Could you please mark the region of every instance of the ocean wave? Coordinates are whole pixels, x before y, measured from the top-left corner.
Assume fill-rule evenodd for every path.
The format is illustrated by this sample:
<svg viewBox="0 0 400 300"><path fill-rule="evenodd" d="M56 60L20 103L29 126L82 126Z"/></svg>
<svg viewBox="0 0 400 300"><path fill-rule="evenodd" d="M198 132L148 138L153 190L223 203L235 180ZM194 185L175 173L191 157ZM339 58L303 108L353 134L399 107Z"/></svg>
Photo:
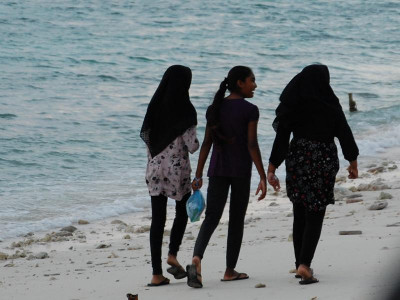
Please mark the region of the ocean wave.
<svg viewBox="0 0 400 300"><path fill-rule="evenodd" d="M0 118L5 119L12 119L17 117L17 115L8 113L4 114L0 114Z"/></svg>
<svg viewBox="0 0 400 300"><path fill-rule="evenodd" d="M117 63L113 62L100 61L93 59L82 59L81 62L91 64L109 65L117 65Z"/></svg>
<svg viewBox="0 0 400 300"><path fill-rule="evenodd" d="M400 124L394 126L390 126L384 125L376 127L366 132L361 135L355 137L360 151L360 155L375 155L384 152L388 149L398 147L400 146Z"/></svg>
<svg viewBox="0 0 400 300"><path fill-rule="evenodd" d="M37 233L56 228L60 228L66 226L76 223L79 219L84 219L88 221L95 221L118 216L124 214L143 211L144 207L149 207L143 199L137 202L140 204L135 205L132 200L118 200L108 203L94 206L94 207L82 205L78 207L71 208L68 212L64 210L62 216L52 217L44 217L36 221L29 221L22 223L10 222L4 223L0 221L0 239L4 239L23 235L29 232ZM29 214L30 213L25 213L25 219Z"/></svg>
<svg viewBox="0 0 400 300"><path fill-rule="evenodd" d="M119 81L116 77L109 75L98 75L97 77L104 81Z"/></svg>
<svg viewBox="0 0 400 300"><path fill-rule="evenodd" d="M0 159L0 164L10 165L11 166L18 167L22 166L29 167L36 167L41 166L40 164L31 162L26 162L15 160L9 160L1 158Z"/></svg>

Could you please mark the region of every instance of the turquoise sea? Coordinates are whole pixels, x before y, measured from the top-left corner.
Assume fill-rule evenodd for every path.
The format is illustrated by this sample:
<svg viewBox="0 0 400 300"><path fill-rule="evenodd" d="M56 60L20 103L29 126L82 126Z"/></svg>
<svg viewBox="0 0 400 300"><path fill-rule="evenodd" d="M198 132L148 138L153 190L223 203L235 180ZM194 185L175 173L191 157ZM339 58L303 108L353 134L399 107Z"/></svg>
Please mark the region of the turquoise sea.
<svg viewBox="0 0 400 300"><path fill-rule="evenodd" d="M194 73L190 94L199 116L199 138L202 139L205 125L204 114L220 82L232 66L241 64L253 67L258 86L253 101L260 109L259 138L263 159L267 163L274 135L271 124L281 91L292 77L305 66L312 63L328 64L331 72L331 83L345 110L363 156L372 155L400 144L400 2L355 0L345 1L289 1L207 0L167 1L33 0L5 0L0 3L0 239L71 224L79 219L96 220L145 209L150 205L144 179L146 160L145 146L138 135L147 105L165 69L172 64L188 65ZM353 93L359 109L358 113L348 114L348 92ZM195 153L191 162L194 167L198 158Z"/></svg>

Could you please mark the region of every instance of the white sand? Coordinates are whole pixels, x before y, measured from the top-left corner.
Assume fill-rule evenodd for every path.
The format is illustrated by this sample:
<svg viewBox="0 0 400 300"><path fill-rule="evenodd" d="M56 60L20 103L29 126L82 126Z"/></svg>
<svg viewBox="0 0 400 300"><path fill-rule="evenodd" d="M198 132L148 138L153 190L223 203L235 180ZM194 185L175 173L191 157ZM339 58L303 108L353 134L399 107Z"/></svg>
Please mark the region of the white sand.
<svg viewBox="0 0 400 300"><path fill-rule="evenodd" d="M203 289L191 289L186 284L186 279L178 281L164 271L171 280L171 285L151 289L145 286L151 280L151 268L149 251L148 230L150 223L149 212L122 216L118 219L132 226L127 231L145 231L141 233L126 232L127 228L119 224L111 224L112 219L86 225L72 224L79 229L70 237L65 237L66 241L36 242L47 233L36 233L30 237L12 239L0 242L0 252L10 255L25 251L28 255L47 252L50 258L34 259L21 258L0 260L0 299L80 300L93 299L126 299L126 293L139 293L139 300L148 299L359 299L385 299L384 293L396 284L390 280L397 269L396 265L400 254L400 227L386 227L400 221L400 168L394 169L394 165L400 166L400 149L394 149L382 156L360 158L360 178L356 180L345 179L345 165L340 169L337 186L337 204L328 206L322 234L312 266L320 283L302 287L289 271L295 266L292 243L289 239L292 221L291 204L283 192L274 196L270 190L265 201L257 202L253 196L249 206L243 244L237 270L250 274L250 279L236 282L220 282L225 268L225 256L227 225L227 208L220 225L214 234L206 251L203 263ZM348 189L363 184L368 184L378 179L373 186L387 185L383 192L390 193L394 198L386 200L389 205L382 210L372 211L367 208L380 197L381 190L353 192ZM200 222L188 225L178 259L184 265L189 264ZM362 202L347 204L342 193L348 195L361 194ZM341 230L362 230L362 235L338 235ZM169 207L166 230L170 229L174 215L173 208ZM373 163L384 170L376 174L367 173ZM30 240L37 240L30 244L12 248L12 243ZM163 252L165 260L169 241L165 235ZM96 249L99 244L112 245L108 248ZM257 283L264 283L266 288L254 288ZM129 233L131 239L123 239Z"/></svg>

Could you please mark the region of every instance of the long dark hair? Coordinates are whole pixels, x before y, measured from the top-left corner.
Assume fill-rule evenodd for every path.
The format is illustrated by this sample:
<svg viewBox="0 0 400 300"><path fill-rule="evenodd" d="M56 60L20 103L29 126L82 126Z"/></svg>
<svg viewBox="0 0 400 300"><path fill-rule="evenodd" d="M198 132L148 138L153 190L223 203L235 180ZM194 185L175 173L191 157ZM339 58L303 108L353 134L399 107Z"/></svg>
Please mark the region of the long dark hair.
<svg viewBox="0 0 400 300"><path fill-rule="evenodd" d="M223 101L225 97L226 90L229 90L231 92L239 92L240 90L237 81L239 80L244 82L247 77L251 76L253 72L251 68L244 66L235 66L228 72L228 76L222 81L218 90L215 95L212 103L209 107L207 111L206 120L207 118L207 124L211 130L211 135L213 142L217 147L224 143L230 142L231 140L222 134L220 128L220 109Z"/></svg>

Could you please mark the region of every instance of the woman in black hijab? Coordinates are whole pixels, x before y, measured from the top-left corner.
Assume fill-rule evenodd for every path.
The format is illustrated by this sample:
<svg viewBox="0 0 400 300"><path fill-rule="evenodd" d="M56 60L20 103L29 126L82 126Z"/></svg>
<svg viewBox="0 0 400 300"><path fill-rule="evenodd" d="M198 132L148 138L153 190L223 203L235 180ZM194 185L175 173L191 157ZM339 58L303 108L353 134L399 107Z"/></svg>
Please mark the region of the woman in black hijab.
<svg viewBox="0 0 400 300"><path fill-rule="evenodd" d="M283 91L280 97L280 103L276 110L276 117L273 123L276 135L271 154L267 177L268 181L277 191L280 187L279 180L275 175L275 171L285 159L286 161L286 184L287 194L293 205L293 242L296 261L296 278L302 278L299 284L308 284L318 282L310 267L320 236L327 204L334 204L334 190L335 178L339 168L339 162L334 137L338 137L345 159L351 163L348 168L349 178L358 178L357 159L359 151L338 99L331 88L328 68L324 65L311 65L306 67L290 81ZM294 134L289 146L290 134Z"/></svg>
<svg viewBox="0 0 400 300"><path fill-rule="evenodd" d="M148 161L146 175L146 181L151 198L152 210L152 220L150 232L150 241L153 275L150 286L157 286L169 284L169 279L163 276L161 264L161 256L162 242L166 217L166 210L168 197L176 200L176 213L171 232L167 263L172 266L166 270L177 279L186 278L186 272L176 259L187 223L186 203L191 193L191 171L189 153L193 153L200 147L196 135L197 115L194 107L190 101L189 92L191 81L191 70L186 66L175 65L168 68L149 104L140 134L147 146L148 152Z"/></svg>

